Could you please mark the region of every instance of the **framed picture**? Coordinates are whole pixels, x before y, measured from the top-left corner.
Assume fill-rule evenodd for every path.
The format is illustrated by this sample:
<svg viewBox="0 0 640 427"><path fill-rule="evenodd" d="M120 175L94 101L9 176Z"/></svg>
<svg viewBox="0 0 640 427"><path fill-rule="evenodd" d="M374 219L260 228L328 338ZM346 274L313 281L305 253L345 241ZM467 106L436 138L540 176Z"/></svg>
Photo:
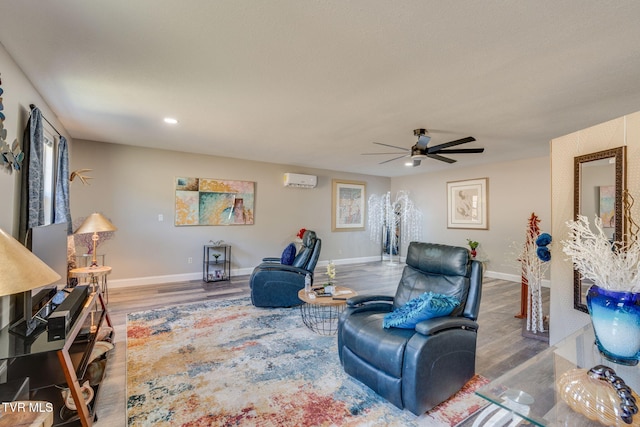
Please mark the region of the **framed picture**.
<svg viewBox="0 0 640 427"><path fill-rule="evenodd" d="M602 221L604 228L615 228L615 186L599 186L599 209L600 217Z"/></svg>
<svg viewBox="0 0 640 427"><path fill-rule="evenodd" d="M211 225L254 225L254 214L255 182L249 181L228 180L188 177L176 177L175 182L175 226Z"/></svg>
<svg viewBox="0 0 640 427"><path fill-rule="evenodd" d="M354 181L332 180L332 231L349 231L364 230L365 212L365 197L366 183L362 182Z"/></svg>
<svg viewBox="0 0 640 427"><path fill-rule="evenodd" d="M488 178L480 178L478 179L450 182L447 183L447 207L448 211L447 228L476 229L488 229Z"/></svg>

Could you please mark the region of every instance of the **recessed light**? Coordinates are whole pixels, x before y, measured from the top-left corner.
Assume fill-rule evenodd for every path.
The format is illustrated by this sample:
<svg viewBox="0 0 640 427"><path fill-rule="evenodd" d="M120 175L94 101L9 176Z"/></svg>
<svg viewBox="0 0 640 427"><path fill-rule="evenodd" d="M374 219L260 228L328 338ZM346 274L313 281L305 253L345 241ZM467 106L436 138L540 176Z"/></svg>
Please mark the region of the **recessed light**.
<svg viewBox="0 0 640 427"><path fill-rule="evenodd" d="M410 167L411 165L411 167L413 166L413 162L411 161L407 161L406 163L405 161L405 166Z"/></svg>
<svg viewBox="0 0 640 427"><path fill-rule="evenodd" d="M174 118L166 117L168 118L164 118L164 122L168 124L177 124L178 122L178 120Z"/></svg>

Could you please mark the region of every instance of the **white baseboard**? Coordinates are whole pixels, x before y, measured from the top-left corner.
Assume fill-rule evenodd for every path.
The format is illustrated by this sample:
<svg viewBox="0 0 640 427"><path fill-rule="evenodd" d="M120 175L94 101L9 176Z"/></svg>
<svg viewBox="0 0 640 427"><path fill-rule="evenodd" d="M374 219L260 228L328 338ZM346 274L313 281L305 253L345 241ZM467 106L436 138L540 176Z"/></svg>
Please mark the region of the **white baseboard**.
<svg viewBox="0 0 640 427"><path fill-rule="evenodd" d="M202 272L198 272L194 273L188 273L171 275L157 276L150 276L144 277L108 280L108 287L112 289L115 288L122 288L136 286L143 286L156 284L171 283L196 280L202 280Z"/></svg>
<svg viewBox="0 0 640 427"><path fill-rule="evenodd" d="M520 282L521 280L521 276L513 274L504 273L493 271L485 271L484 274L487 277L497 279L510 281L515 282Z"/></svg>
<svg viewBox="0 0 640 427"><path fill-rule="evenodd" d="M487 277L519 283L521 283L521 275L510 274L492 271L487 271L483 274ZM544 279L542 281L542 286L549 288L551 284L550 280Z"/></svg>
<svg viewBox="0 0 640 427"><path fill-rule="evenodd" d="M187 281L202 280L202 271L197 272L159 276L150 276L144 277L109 280L108 283L109 288L121 288L135 286L144 286L158 284L171 283ZM374 257L350 258L346 259L334 260L334 265L343 265L373 262L381 260L379 256L373 256ZM250 275L254 267L247 268L233 269L231 271L232 278L234 276ZM329 261L319 261L317 267L325 268Z"/></svg>
<svg viewBox="0 0 640 427"><path fill-rule="evenodd" d="M372 256L370 257L353 258L341 259L333 260L335 265L343 265L363 263L368 263L373 262L380 261L380 256ZM329 263L328 259L327 261L319 261L316 266L316 268L321 267L326 267Z"/></svg>
<svg viewBox="0 0 640 427"><path fill-rule="evenodd" d="M141 286L188 281L202 280L202 272L198 272L159 276L152 276L112 280L109 280L108 285L111 288L121 288L133 286ZM350 258L333 260L335 265L343 265L375 262L380 260L380 256L370 256L372 257ZM519 275L503 273L494 271L485 271L486 277L510 281L520 283L521 279ZM232 276L250 275L254 267L246 268L235 269L230 272ZM327 266L329 261L318 261L317 267L323 268ZM550 286L549 280L543 280L542 285L546 287ZM406 259L402 257L399 262L403 265ZM399 263L394 260L395 264ZM386 262L389 262L387 258Z"/></svg>

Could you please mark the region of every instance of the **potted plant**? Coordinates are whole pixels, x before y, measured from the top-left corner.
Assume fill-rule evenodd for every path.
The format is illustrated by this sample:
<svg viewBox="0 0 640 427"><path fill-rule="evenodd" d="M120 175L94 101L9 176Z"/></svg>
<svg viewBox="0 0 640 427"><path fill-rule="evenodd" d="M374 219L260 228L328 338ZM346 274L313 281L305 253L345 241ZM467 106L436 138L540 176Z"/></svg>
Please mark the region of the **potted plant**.
<svg viewBox="0 0 640 427"><path fill-rule="evenodd" d="M470 250L471 256L475 258L477 254L477 252L476 250L479 245L479 242L470 240L471 239L467 239L468 244L470 248Z"/></svg>
<svg viewBox="0 0 640 427"><path fill-rule="evenodd" d="M326 292L332 295L335 290L334 282L336 273L335 266L332 260L328 262L326 275L327 273L328 282L324 285L325 291Z"/></svg>
<svg viewBox="0 0 640 427"><path fill-rule="evenodd" d="M587 293L587 304L596 337L596 343L600 352L608 359L621 364L636 365L640 359L640 243L633 235L627 242L611 241L603 229L602 220L597 216L594 221L596 232L591 229L587 216L579 216L576 221L568 221L569 239L562 242L564 253L570 256L574 266L584 278L593 282Z"/></svg>

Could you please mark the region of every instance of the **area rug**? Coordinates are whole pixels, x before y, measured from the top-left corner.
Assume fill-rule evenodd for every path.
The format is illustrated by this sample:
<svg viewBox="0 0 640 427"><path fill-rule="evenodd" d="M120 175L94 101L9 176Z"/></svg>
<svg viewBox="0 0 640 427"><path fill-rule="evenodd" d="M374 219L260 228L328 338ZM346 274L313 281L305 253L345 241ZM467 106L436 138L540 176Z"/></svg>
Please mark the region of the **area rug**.
<svg viewBox="0 0 640 427"><path fill-rule="evenodd" d="M489 381L477 376L453 398L420 417L399 409L387 402L361 383L345 374L338 360L336 338L317 335L304 326L298 309L261 309L252 306L247 297L222 301L212 301L128 314L127 319L127 414L128 426L422 426L454 426L487 403L472 392Z"/></svg>

